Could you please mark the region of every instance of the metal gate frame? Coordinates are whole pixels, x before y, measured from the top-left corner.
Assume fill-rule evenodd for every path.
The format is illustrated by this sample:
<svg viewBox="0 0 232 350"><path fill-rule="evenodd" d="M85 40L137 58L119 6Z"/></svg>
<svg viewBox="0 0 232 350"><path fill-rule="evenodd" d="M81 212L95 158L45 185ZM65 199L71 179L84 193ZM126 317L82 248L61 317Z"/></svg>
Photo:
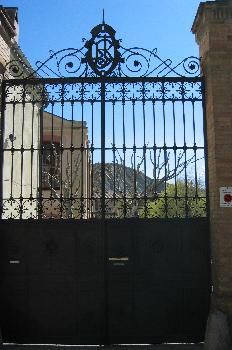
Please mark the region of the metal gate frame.
<svg viewBox="0 0 232 350"><path fill-rule="evenodd" d="M4 219L4 208L3 167L6 151L4 136L5 123L4 116L6 108L8 88L23 86L23 104L25 104L25 85L42 86L43 95L45 85L59 84L63 87L67 84L100 84L101 136L101 219L84 220L82 206L79 220L68 219L56 221L52 220L42 221L43 204L42 181L41 175L39 182L39 193L38 218L27 223L23 219L23 198L21 189L19 212L21 220L2 220L1 236L8 253L3 255L2 263L3 289L3 297L6 301L6 296L17 272L11 271L7 265L7 261L21 261L20 252L27 252L26 265L32 261L26 241L33 245L31 238L24 234L27 227L34 227L41 239L45 239L43 232L45 226L52 228L46 243L46 251L49 257L54 257L61 242L59 225L65 226L74 233L77 227L88 225L94 227L99 226L100 242L100 260L103 264L104 296L104 334L89 341L93 344L97 342L106 344L134 342L141 343L153 343L177 341L195 342L203 340L204 330L209 306L210 278L208 240L208 193L200 198L205 203L204 218L199 215L190 215L187 203L189 199L186 191L183 197L185 204L181 219L174 215L172 219L168 216L167 205L168 196L165 191L165 208L164 219L156 218L149 218L146 213L147 202L146 179L143 202L144 218L128 218L125 209L125 184L124 188L124 206L121 220L106 218L106 112L107 94L106 87L110 84L141 84L143 89L148 84L179 84L181 88L186 84L199 85L203 111L204 125L205 123L204 98L204 78L193 76L200 67L198 59L191 57L174 66L170 60L162 60L158 57L157 52L136 48L125 50L115 38L115 30L104 22L91 30L92 38L85 43L85 51L72 49L62 50L54 54L34 71L22 62L10 62L7 66L7 74L14 76L14 79L5 80L2 84L1 150L0 154L1 174L1 184L0 191L2 219ZM192 255L192 261L187 272L183 270L179 277L181 281L183 298L190 300L184 293L189 289L196 298L193 304L199 312L200 308L197 302L201 303L202 311L197 320L193 309L189 309L186 315L181 319L179 328L172 331L167 329L154 334L148 333L139 326L131 323L126 330L128 334L123 333L123 329L111 324L110 307L114 307L112 291L118 284L126 286L125 295L130 295L132 287L143 278L146 280L148 290L154 288L148 283L149 277L145 274L141 277L134 253L130 256L124 253L126 248L133 247L146 261L146 247L150 243L155 251L147 252L150 263L156 258L162 272L158 277L163 278L166 270L161 263L162 259L168 259L168 254L173 263L178 256L169 249L167 254L164 248L167 243L165 237L171 241L168 233L172 224L175 229L177 246L183 254L181 263L188 262L186 253ZM6 339L26 342L57 341L71 343L88 344L89 340L81 335L66 337L51 337L45 332L41 337L36 335L26 338L24 334L16 333L11 337L9 328L10 318L6 324ZM61 66L63 58L69 58L77 54L81 56L80 65L77 71L80 77L64 77L61 73ZM55 72L47 65L52 59L56 59L57 78L38 78L37 75L42 71ZM125 74L125 66L132 75L138 72L143 68L139 58L143 57L148 54L147 65L143 74L130 77ZM121 248L114 229L119 226L125 237ZM196 143L192 148L195 156L198 149L202 149L207 161L207 146L205 137L205 147L197 147ZM43 140L43 108L40 110L40 139ZM111 271L117 266L123 266L128 271L128 275ZM139 238L143 223L148 235L144 238L144 246ZM42 168L43 145L40 144L39 168ZM19 242L16 233L17 229L25 236L23 243ZM182 67L191 76L181 76L177 71ZM134 276L130 286L125 280L130 274ZM12 245L19 245L19 252L12 253ZM198 98L190 95L188 99L193 105ZM184 323L188 322L192 312L194 320L185 328ZM114 309L114 317L119 324L121 318ZM185 102L185 92L181 91L179 100ZM57 277L54 271L53 277L50 275L45 278L56 281ZM28 279L28 270L21 275L23 280ZM186 143L181 147L185 153L185 163L187 148ZM204 284L200 292L197 288L199 281ZM173 287L169 280L165 285L167 289ZM73 66L69 61L65 67L72 70ZM199 201L199 196L196 192L192 200ZM133 57L133 67L129 67L128 61ZM159 100L165 102L165 90ZM12 142L10 149L11 153L16 151ZM24 153L23 142L18 152ZM166 152L168 147L163 143L162 150ZM152 59L158 60L158 64L152 65ZM87 255L87 249L83 243L82 248ZM141 101L145 100L145 95L143 91ZM177 77L165 76L176 73ZM193 245L188 246L187 237ZM202 246L197 243L196 236L201 242ZM67 249L64 254L67 258L69 253ZM207 190L207 171L206 167L206 192ZM55 257L54 268L58 268ZM201 228L202 237L197 234ZM12 279L7 280L7 272ZM10 201L14 200L11 191ZM176 269L181 267L179 260ZM162 231L166 236L161 239ZM146 145L144 141L144 152L146 152ZM7 316L7 309L2 314ZM203 270L201 263L206 264ZM145 327L150 325L146 320ZM156 319L155 327L159 327ZM177 151L174 144L173 152ZM186 173L186 163L183 169ZM14 310L9 314L14 316ZM126 263L133 260L131 265ZM185 274L189 275L184 281ZM141 335L136 334L140 329ZM134 308L131 315L136 312ZM17 281L20 286L22 281ZM150 322L155 322L152 317ZM193 263L197 265L193 269ZM4 285L4 277L7 281ZM145 249L145 252L138 249ZM194 161L196 166L196 156ZM156 147L155 143L152 148Z"/></svg>

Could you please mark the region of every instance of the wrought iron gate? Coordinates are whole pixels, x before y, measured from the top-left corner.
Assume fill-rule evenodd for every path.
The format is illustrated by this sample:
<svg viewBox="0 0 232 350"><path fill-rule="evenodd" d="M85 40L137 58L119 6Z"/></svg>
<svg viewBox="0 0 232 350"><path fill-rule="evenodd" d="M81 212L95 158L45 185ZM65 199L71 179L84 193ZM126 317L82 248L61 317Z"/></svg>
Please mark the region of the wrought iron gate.
<svg viewBox="0 0 232 350"><path fill-rule="evenodd" d="M54 53L44 63L38 62L36 72L17 59L7 65L7 79L2 83L1 152L1 277L2 287L1 323L4 341L92 344L119 343L151 343L175 341L199 341L203 339L208 310L210 285L208 239L207 192L205 174L205 156L203 99L204 89L203 78L196 76L200 63L192 56L175 66L170 60L161 60L156 52L138 48L124 49L115 38L115 30L103 22L91 31L92 37L81 50L69 49ZM179 72L183 68L185 77Z"/></svg>

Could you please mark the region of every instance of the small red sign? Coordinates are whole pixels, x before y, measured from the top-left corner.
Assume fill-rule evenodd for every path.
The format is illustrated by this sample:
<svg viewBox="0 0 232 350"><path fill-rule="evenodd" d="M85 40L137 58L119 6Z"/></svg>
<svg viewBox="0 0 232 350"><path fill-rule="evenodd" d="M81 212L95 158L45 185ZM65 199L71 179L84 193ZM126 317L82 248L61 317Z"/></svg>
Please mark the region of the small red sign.
<svg viewBox="0 0 232 350"><path fill-rule="evenodd" d="M229 207L232 208L232 187L220 187L220 207L229 208Z"/></svg>
<svg viewBox="0 0 232 350"><path fill-rule="evenodd" d="M224 200L227 204L228 203L232 202L232 195L228 193L224 194Z"/></svg>

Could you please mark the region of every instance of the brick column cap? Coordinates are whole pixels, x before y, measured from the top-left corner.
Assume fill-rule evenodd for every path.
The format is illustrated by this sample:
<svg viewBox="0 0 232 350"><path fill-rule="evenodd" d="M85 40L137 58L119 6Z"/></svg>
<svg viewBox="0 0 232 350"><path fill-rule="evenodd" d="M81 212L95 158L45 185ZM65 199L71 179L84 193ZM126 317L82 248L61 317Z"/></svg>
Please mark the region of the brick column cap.
<svg viewBox="0 0 232 350"><path fill-rule="evenodd" d="M225 22L230 22L231 24L232 18L232 0L218 0L214 1L210 1L202 2L199 5L193 24L191 30L193 34L196 34L199 30L200 27L208 22L220 22L218 23Z"/></svg>

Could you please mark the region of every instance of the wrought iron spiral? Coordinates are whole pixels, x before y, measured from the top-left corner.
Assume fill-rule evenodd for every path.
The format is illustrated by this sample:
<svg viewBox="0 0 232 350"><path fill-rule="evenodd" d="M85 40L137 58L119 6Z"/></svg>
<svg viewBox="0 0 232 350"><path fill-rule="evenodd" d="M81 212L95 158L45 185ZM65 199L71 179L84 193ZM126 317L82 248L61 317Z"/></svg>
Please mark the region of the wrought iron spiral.
<svg viewBox="0 0 232 350"><path fill-rule="evenodd" d="M6 77L19 78L30 78L34 76L59 77L74 76L78 77L99 76L116 76L133 77L137 76L144 77L151 76L155 77L170 76L200 76L200 59L191 55L175 65L171 59L163 59L158 56L157 49L150 50L136 47L132 48L125 48L120 45L120 41L115 39L115 30L107 24L102 24L92 28L92 38L86 42L82 48L78 49L73 48L63 49L56 52L50 51L50 56L44 61L37 61L35 70L25 64L21 59L9 61L6 66Z"/></svg>

